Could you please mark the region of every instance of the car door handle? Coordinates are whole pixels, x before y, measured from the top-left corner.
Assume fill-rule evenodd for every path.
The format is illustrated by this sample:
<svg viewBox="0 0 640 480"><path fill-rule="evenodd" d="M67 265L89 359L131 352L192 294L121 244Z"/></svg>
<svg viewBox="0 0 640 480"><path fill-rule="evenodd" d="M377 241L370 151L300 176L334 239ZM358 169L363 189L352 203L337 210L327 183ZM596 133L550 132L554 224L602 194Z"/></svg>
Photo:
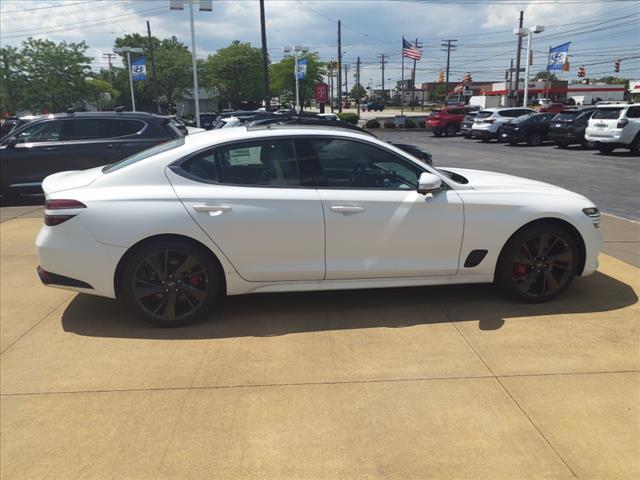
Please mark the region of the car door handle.
<svg viewBox="0 0 640 480"><path fill-rule="evenodd" d="M216 216L221 214L232 210L232 207L227 205L214 205L198 204L194 204L193 209L198 212L206 212L212 216Z"/></svg>
<svg viewBox="0 0 640 480"><path fill-rule="evenodd" d="M347 206L335 205L330 207L331 210L338 213L357 213L362 212L366 209L365 208L360 206Z"/></svg>

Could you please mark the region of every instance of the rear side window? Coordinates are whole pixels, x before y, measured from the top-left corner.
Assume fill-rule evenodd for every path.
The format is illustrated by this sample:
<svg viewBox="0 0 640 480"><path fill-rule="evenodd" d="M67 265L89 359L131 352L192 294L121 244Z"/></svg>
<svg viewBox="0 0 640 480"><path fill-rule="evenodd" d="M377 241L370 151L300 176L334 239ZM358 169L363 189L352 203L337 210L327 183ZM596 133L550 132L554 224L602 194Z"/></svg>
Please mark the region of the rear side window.
<svg viewBox="0 0 640 480"><path fill-rule="evenodd" d="M605 120L608 119L612 120L614 119L618 119L623 109L621 106L617 108L597 108L592 118L595 119L601 119Z"/></svg>
<svg viewBox="0 0 640 480"><path fill-rule="evenodd" d="M183 163L182 168L191 175L205 181L234 185L285 187L295 187L300 186L300 177L293 140L277 139L238 143L212 149L197 155Z"/></svg>
<svg viewBox="0 0 640 480"><path fill-rule="evenodd" d="M142 131L146 125L143 121L129 120L118 120L113 123L113 129L112 133L114 137L118 137L131 135L136 134Z"/></svg>
<svg viewBox="0 0 640 480"><path fill-rule="evenodd" d="M640 107L636 106L632 106L634 107L629 107L629 108L626 115L627 118L640 118Z"/></svg>
<svg viewBox="0 0 640 480"><path fill-rule="evenodd" d="M494 112L488 111L480 111L475 118L477 119L481 119L491 117L493 113Z"/></svg>
<svg viewBox="0 0 640 480"><path fill-rule="evenodd" d="M92 140L112 137L114 128L114 120L104 118L100 119L82 118L64 121L62 136L64 140Z"/></svg>

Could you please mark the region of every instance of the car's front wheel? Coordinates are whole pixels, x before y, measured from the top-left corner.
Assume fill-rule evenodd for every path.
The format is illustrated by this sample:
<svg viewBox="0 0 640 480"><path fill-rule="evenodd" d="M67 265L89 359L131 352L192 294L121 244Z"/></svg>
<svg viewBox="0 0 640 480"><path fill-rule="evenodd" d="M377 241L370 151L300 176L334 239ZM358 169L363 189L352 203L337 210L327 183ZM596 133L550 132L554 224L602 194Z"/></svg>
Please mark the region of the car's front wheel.
<svg viewBox="0 0 640 480"><path fill-rule="evenodd" d="M602 153L611 153L616 148L612 145L606 144L599 144L597 147L598 150Z"/></svg>
<svg viewBox="0 0 640 480"><path fill-rule="evenodd" d="M121 285L121 292L125 302L148 322L157 326L172 327L190 324L209 310L219 296L222 289L222 277L217 263L205 248L193 243L178 239L163 239L146 245L134 252L128 260L123 273Z"/></svg>
<svg viewBox="0 0 640 480"><path fill-rule="evenodd" d="M522 301L536 303L550 300L558 296L568 288L576 274L579 256L576 243L572 237L564 228L551 224L540 224L531 226L520 231L509 240L501 253L497 266L495 278L496 282L505 292Z"/></svg>
<svg viewBox="0 0 640 480"><path fill-rule="evenodd" d="M542 136L537 132L533 132L528 136L527 140L527 144L530 146L539 146L542 142Z"/></svg>
<svg viewBox="0 0 640 480"><path fill-rule="evenodd" d="M454 137L456 134L458 130L458 129L455 124L450 124L446 126L445 132L446 136L450 137Z"/></svg>

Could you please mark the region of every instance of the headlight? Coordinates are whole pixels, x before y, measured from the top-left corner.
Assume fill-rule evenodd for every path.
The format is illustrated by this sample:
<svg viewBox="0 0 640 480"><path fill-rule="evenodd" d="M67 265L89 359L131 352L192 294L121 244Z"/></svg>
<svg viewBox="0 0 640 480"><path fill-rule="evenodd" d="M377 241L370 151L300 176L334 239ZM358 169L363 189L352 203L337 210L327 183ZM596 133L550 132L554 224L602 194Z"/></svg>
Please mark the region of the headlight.
<svg viewBox="0 0 640 480"><path fill-rule="evenodd" d="M600 219L600 213L597 207L590 207L589 208L585 208L582 210L584 214L592 218L594 227L599 229Z"/></svg>

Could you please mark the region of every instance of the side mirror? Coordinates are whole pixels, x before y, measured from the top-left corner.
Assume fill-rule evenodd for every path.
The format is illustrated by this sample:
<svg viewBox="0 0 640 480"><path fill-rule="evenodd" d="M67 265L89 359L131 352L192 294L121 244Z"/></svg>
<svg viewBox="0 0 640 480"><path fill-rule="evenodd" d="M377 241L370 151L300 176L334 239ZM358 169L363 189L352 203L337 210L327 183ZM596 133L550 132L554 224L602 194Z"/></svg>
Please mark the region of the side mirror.
<svg viewBox="0 0 640 480"><path fill-rule="evenodd" d="M424 195L438 191L441 189L442 183L441 179L437 176L433 174L427 172L423 172L420 176L418 182L417 188L417 192Z"/></svg>
<svg viewBox="0 0 640 480"><path fill-rule="evenodd" d="M14 136L9 137L6 144L7 148L13 148L18 142L18 137L14 135Z"/></svg>

